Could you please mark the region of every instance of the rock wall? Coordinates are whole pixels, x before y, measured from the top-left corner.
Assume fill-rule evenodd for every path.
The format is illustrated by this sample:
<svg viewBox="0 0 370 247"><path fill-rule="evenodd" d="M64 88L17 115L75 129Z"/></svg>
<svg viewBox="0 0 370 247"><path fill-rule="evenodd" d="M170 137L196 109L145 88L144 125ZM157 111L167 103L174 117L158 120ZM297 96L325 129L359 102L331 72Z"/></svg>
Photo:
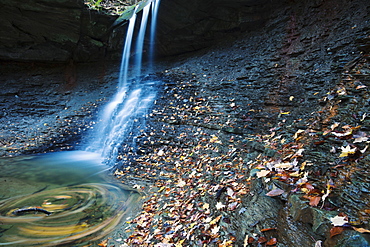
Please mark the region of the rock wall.
<svg viewBox="0 0 370 247"><path fill-rule="evenodd" d="M23 61L65 62L72 59L76 61L95 61L105 56L110 53L118 53L122 48L121 42L123 34L115 33L113 36L109 28L117 17L101 14L95 11L89 10L85 7L82 0L57 0L53 1L41 0L30 0L26 1L16 0L12 1L0 0L0 60Z"/></svg>

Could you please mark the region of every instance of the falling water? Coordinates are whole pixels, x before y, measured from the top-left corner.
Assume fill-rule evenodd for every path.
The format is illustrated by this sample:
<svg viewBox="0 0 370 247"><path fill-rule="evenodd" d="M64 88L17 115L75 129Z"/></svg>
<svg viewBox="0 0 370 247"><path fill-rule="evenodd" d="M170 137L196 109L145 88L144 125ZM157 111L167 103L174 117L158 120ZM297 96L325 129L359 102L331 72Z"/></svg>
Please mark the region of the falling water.
<svg viewBox="0 0 370 247"><path fill-rule="evenodd" d="M150 61L149 67L151 67L152 67L154 59L154 54L155 48L154 50L155 45L156 31L157 22L157 18L160 1L161 0L156 0L158 1L152 2L153 7L152 8L152 15L151 26L150 39L149 58L149 63ZM153 68L149 68L151 69Z"/></svg>
<svg viewBox="0 0 370 247"><path fill-rule="evenodd" d="M151 37L154 37L155 28L153 26L156 22L155 20L159 5L159 1L153 0L142 9L141 25L136 38L135 61L133 71L137 80L129 80L129 74L131 45L135 34L136 10L130 19L126 37L125 45L123 51L118 87L118 89L112 101L107 104L103 111L101 118L102 119L98 125L97 130L94 134L97 137L90 146L89 144L88 150L102 153L102 158L106 160L108 164L113 165L120 149L123 143L127 142L127 136L129 135L138 119L145 119L148 109L154 102L156 95L156 81L146 79L140 81L141 71L143 50L147 23L150 9L152 7ZM151 44L149 53L154 54L151 50L155 47Z"/></svg>
<svg viewBox="0 0 370 247"><path fill-rule="evenodd" d="M140 28L139 33L137 39L135 55L135 61L136 75L137 77L141 75L141 69L143 53L144 41L149 12L151 5L146 5L143 10L142 13L142 19Z"/></svg>

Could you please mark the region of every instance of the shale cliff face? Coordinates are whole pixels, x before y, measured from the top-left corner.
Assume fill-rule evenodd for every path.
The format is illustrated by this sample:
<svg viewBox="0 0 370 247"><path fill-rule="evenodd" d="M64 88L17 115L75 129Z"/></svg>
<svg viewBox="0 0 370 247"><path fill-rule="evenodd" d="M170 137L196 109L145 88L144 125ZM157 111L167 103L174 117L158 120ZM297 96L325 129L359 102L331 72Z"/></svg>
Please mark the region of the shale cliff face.
<svg viewBox="0 0 370 247"><path fill-rule="evenodd" d="M89 10L85 7L82 0L62 0L48 1L38 0L20 1L16 0L12 1L1 0L0 3L0 60L13 61L65 62L72 59L76 61L95 61L99 58L107 57L107 53L120 51L122 46L121 42L123 34L118 36L118 40L111 35L109 29L116 17L101 14L95 11Z"/></svg>
<svg viewBox="0 0 370 247"><path fill-rule="evenodd" d="M87 9L82 0L58 0L52 1L36 0L22 1L18 0L10 1L1 0L0 19L0 59L15 61L33 61L64 62L72 59L81 62L89 62L104 58L110 58L119 56L124 38L125 27L111 28L114 21L119 16L112 16L95 11ZM238 31L261 28L263 23L269 18L271 10L277 7L268 1L257 1L253 0L241 1L206 1L192 0L188 1L176 0L163 0L161 4L158 32L158 53L165 56L170 55L175 55L200 49L216 43L223 39L225 35L229 35Z"/></svg>

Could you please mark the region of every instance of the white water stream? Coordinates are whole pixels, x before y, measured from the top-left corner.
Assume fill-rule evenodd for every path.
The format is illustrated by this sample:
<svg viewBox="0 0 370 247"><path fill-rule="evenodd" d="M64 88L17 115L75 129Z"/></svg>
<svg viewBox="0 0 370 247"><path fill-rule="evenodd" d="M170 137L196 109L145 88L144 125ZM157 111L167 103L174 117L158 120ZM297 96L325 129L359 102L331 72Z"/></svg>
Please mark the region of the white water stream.
<svg viewBox="0 0 370 247"><path fill-rule="evenodd" d="M137 20L136 8L129 22L125 43L123 51L117 92L111 101L105 107L100 117L100 120L93 135L93 140L89 145L87 150L101 153L102 158L106 160L109 165L113 165L120 149L127 139L128 134L131 132L135 122L139 119L145 119L148 110L152 105L156 97L157 87L158 81L146 80L142 80L142 65L144 44L147 25L149 17L150 9L152 9L151 16L150 40L149 51L148 67L153 67L150 65L153 61L155 32L156 19L160 0L153 0L142 9L141 21L139 30L135 32ZM132 59L132 43L136 37L136 42L134 52L134 59ZM129 81L129 76L133 77ZM130 66L133 69L129 70Z"/></svg>

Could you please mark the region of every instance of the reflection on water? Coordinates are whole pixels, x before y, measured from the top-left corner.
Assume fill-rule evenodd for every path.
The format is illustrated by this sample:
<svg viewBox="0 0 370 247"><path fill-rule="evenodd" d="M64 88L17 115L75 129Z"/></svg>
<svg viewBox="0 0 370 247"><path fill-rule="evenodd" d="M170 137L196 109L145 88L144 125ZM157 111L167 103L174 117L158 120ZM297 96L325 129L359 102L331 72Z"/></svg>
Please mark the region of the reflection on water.
<svg viewBox="0 0 370 247"><path fill-rule="evenodd" d="M139 198L135 193L131 194L119 187L105 182L101 172L106 168L100 164L100 159L97 155L87 152L78 151L43 154L45 155L5 158L0 158L0 168L2 172L0 176L0 182L1 188L0 195L2 199L0 203L0 245L23 246L55 246L67 244L74 244L69 246L78 246L95 241L103 237L113 230L124 216L129 207Z"/></svg>

